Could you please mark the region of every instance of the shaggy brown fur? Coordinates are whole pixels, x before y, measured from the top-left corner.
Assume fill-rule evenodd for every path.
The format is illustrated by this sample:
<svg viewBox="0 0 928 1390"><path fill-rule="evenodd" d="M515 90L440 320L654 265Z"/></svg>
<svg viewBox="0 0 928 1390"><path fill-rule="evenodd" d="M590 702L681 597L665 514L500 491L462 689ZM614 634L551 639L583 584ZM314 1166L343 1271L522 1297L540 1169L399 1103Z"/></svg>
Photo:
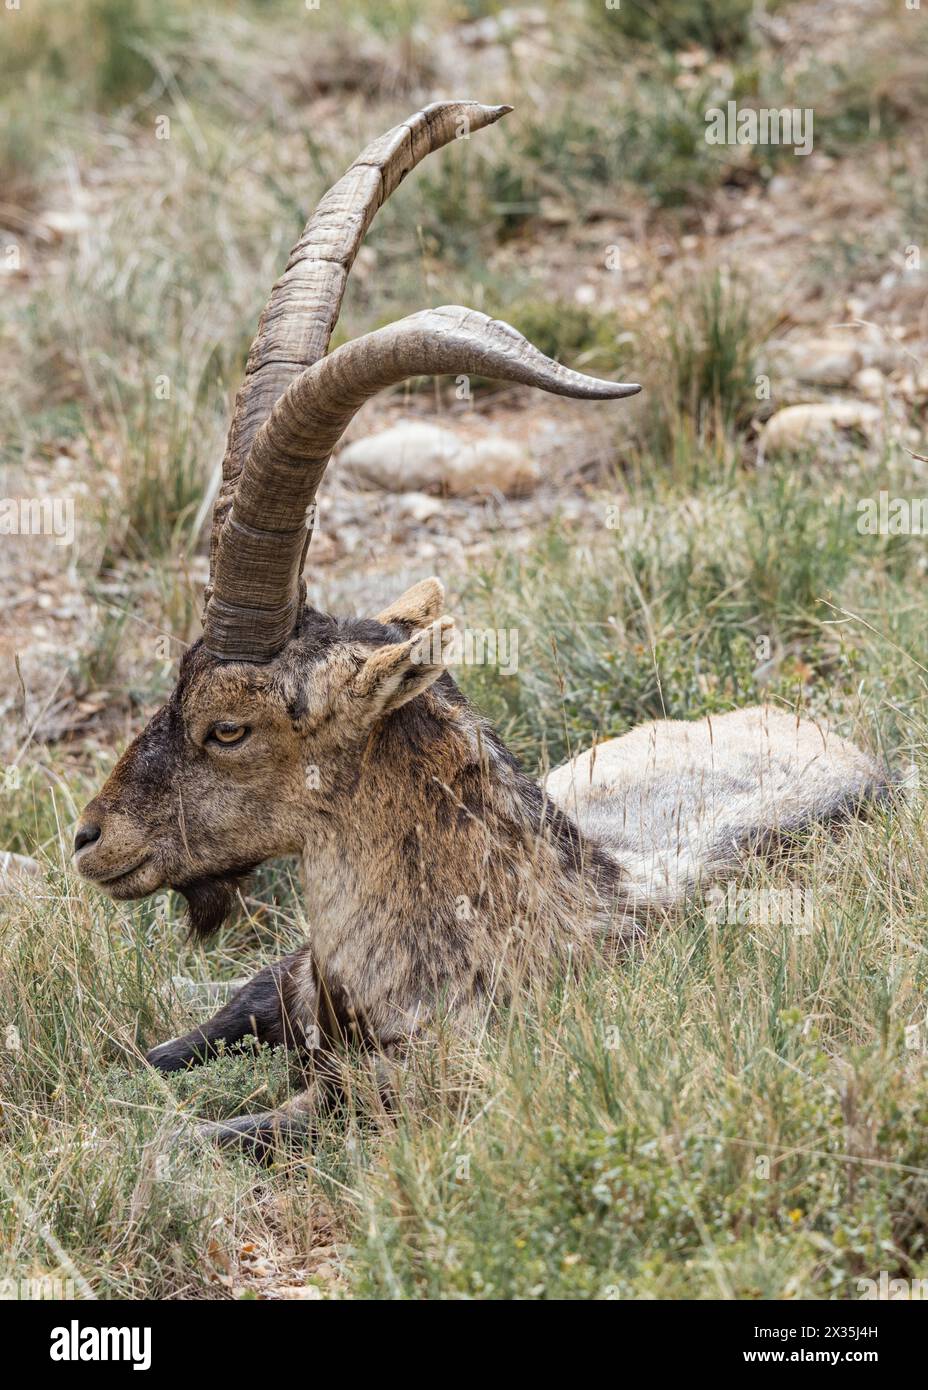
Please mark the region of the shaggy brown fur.
<svg viewBox="0 0 928 1390"><path fill-rule="evenodd" d="M187 895L193 931L213 932L231 907L240 878L270 856L301 855L310 941L301 951L255 977L215 1019L149 1054L152 1064L168 1070L207 1059L220 1039L230 1044L249 1034L308 1053L318 1081L329 1049L353 1039L389 1058L439 1010L465 1028L527 981L621 938L656 905L663 908L730 867L746 846L776 831L842 815L886 786L877 768L853 746L804 721L770 711L741 711L713 722L647 725L550 775L545 792L533 782L432 656L450 635L438 580L418 585L375 620L338 620L307 610L300 632L277 659L264 666L220 663L196 645L185 657L173 696L125 753L78 827L80 872L117 899L137 898L169 885ZM219 1136L266 1144L271 1129L303 1127L311 1110L309 1091L286 1116L259 1116L218 1127Z"/></svg>

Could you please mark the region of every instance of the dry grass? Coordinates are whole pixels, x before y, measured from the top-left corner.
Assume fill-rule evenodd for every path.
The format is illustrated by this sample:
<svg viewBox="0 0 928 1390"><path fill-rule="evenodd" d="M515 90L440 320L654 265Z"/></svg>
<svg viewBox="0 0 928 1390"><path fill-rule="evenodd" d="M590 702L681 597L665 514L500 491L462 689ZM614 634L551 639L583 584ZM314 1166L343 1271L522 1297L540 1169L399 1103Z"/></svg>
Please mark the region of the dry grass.
<svg viewBox="0 0 928 1390"><path fill-rule="evenodd" d="M625 7L622 36L599 5L550 6L487 47L465 26L497 13L495 4L323 7L49 0L1 15L0 257L5 263L0 386L1 493L73 496L76 545L1 538L0 847L39 858L42 878L0 899L0 1067L0 1275L78 1274L109 1297L368 1296L406 1297L849 1296L864 1273L925 1274L926 975L924 933L928 846L920 794L837 841L815 835L804 860L754 871L752 887L808 890L815 918L808 936L771 923L714 927L698 902L624 962L496 1018L476 1055L443 1041L413 1066L419 1098L391 1126L352 1113L333 1117L314 1150L264 1172L168 1138L190 1116L256 1109L288 1088L281 1057L245 1054L169 1082L141 1067L143 1049L182 1030L209 1008L207 981L232 981L290 948L305 930L287 864L262 869L240 919L206 949L188 944L172 897L116 910L70 875L67 853L78 809L172 682L172 660L196 632L205 562L202 523L234 391L259 309L310 206L367 138L467 77L479 96L518 107L499 130L435 158L384 211L354 274L339 334L351 335L426 304L460 300L508 317L565 361L644 380L647 392L620 421L590 411L581 422L606 443L607 466L567 485L568 469L464 563L422 559L453 582L468 624L520 629L520 675L466 671L467 687L533 767L655 715L700 715L767 697L823 715L903 767L925 763L924 539L857 535L855 498L924 493L923 456L924 279L900 274L902 248L924 245L924 137L916 122L924 23L885 5L728 7L732 23L703 33L700 6ZM828 393L788 383L770 334L816 334L863 315L898 353L886 374L891 440L756 466L756 429L773 406ZM732 97L752 104L816 104L816 155L705 145L704 108ZM312 577L319 594L386 592L383 570L409 559L378 535L377 565L352 553ZM476 408L518 434L549 408L482 385ZM424 390L406 400L410 414L444 416L443 397ZM758 369L772 376L776 400L765 408L755 390ZM333 476L333 517L353 517Z"/></svg>

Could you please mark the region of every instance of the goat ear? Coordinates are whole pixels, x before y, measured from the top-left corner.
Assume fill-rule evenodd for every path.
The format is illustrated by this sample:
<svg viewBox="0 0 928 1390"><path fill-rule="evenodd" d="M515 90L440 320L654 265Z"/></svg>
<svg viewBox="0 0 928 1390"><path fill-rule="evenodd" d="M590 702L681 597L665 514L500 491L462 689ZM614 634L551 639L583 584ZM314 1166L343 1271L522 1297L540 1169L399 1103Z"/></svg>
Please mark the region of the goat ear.
<svg viewBox="0 0 928 1390"><path fill-rule="evenodd" d="M439 579L433 577L421 581L411 587L385 609L377 615L377 621L385 625L395 624L407 627L411 630L418 630L433 622L440 616L444 608L445 590Z"/></svg>
<svg viewBox="0 0 928 1390"><path fill-rule="evenodd" d="M426 689L442 674L454 635L454 622L450 617L442 617L416 633L405 641L378 648L364 663L353 682L353 694L365 703L371 719L380 718L405 704Z"/></svg>

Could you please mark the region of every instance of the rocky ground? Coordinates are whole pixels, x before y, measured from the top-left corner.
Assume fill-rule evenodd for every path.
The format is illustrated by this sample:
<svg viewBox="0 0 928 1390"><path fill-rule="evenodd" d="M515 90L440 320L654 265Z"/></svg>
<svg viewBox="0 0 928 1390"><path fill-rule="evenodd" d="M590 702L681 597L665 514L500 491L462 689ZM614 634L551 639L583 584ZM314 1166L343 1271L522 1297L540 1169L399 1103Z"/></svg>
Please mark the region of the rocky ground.
<svg viewBox="0 0 928 1390"><path fill-rule="evenodd" d="M496 274L528 273L539 296L615 314L622 323L623 362L651 394L661 390L647 346L669 298L694 276L719 266L750 284L765 331L757 367L768 379L742 447L761 462L770 449L819 447L852 432L879 447L894 439L918 455L919 417L928 399L928 320L917 228L886 195L892 164L880 145L839 158L822 150L784 164L765 182L727 183L699 208L674 217L649 211L646 198L605 185L581 222L550 193L528 233L494 251ZM545 399L515 390L461 402L446 387L372 402L358 417L326 481L312 554L312 587L320 602L359 610L376 605L382 592L431 567L453 580L498 547L525 544L535 528L556 517L572 526L601 525L603 487L618 488L641 403L615 408ZM78 521L74 546L23 538L2 548L0 578L4 619L0 641L4 757L9 762L28 729L35 740L117 741L126 723L110 706L123 696L88 678L80 657L100 643L100 618L130 612L119 642L149 662L164 614L138 614L146 583L130 562L100 567L100 510L117 511L132 456L117 456L113 439L56 436L21 420L29 432L26 452L6 468L4 494L73 498ZM11 252L0 264L7 298L6 337L13 349L17 318L44 296L66 296L75 263L95 258L95 233L137 171L139 155L124 137L87 165L73 156L21 207L12 202L2 208ZM558 29L544 9L509 7L471 22L440 24L415 37L429 49L429 82L414 93L422 101L451 90L506 91L515 64L533 96L557 57ZM799 5L776 11L763 22L786 66L813 51L824 70L846 52L850 34L879 53L880 27L890 24L880 5ZM683 87L726 65L696 43L678 52L675 82ZM391 48L369 39L358 60L360 74L390 68ZM309 126L339 117L328 92L307 100L302 115ZM202 544L182 562L183 580L195 591L206 573ZM363 282L376 281L380 256L374 235L354 274ZM67 379L57 378L53 351L40 364L56 397L67 399ZM841 260L844 236L856 236L867 253ZM428 267L426 292L441 295L441 270ZM98 359L91 370L104 394L106 362ZM123 649L119 685L134 657ZM398 195L414 204L415 183ZM16 385L15 354L5 385ZM506 141L506 125L485 138Z"/></svg>

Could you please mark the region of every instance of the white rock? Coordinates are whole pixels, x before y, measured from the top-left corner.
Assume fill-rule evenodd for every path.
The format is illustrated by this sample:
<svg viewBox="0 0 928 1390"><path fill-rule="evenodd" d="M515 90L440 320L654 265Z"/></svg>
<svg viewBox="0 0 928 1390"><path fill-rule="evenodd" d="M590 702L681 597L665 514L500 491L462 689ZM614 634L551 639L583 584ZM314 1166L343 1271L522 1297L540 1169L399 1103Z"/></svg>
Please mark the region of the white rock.
<svg viewBox="0 0 928 1390"><path fill-rule="evenodd" d="M410 492L401 495L398 500L400 512L417 522L422 523L442 514L444 510L444 504L436 497L420 492Z"/></svg>
<svg viewBox="0 0 928 1390"><path fill-rule="evenodd" d="M799 449L807 445L825 442L837 437L839 430L856 429L869 436L878 431L883 419L881 407L868 402L848 400L835 400L818 403L795 405L779 410L767 421L761 436L762 453Z"/></svg>
<svg viewBox="0 0 928 1390"><path fill-rule="evenodd" d="M471 443L465 443L460 452L452 461L447 485L448 491L457 496L482 495L498 492L508 496L523 495L532 491L540 480L540 470L525 450L508 440L488 438Z"/></svg>
<svg viewBox="0 0 928 1390"><path fill-rule="evenodd" d="M923 368L916 372L905 372L897 384L899 392L907 401L921 403L928 395L928 368Z"/></svg>
<svg viewBox="0 0 928 1390"><path fill-rule="evenodd" d="M495 490L509 496L529 492L539 481L539 468L523 449L506 440L491 438L474 441L462 438L451 430L424 422L410 421L397 424L380 433L349 444L339 455L338 466L358 485L394 492L446 492L457 496L483 495Z"/></svg>
<svg viewBox="0 0 928 1390"><path fill-rule="evenodd" d="M858 344L864 368L876 368L885 374L893 371L904 359L904 354L897 345L881 338L873 338L868 340L863 340Z"/></svg>
<svg viewBox="0 0 928 1390"><path fill-rule="evenodd" d="M35 859L12 852L0 852L0 893L3 893L24 888L30 880L41 876L41 867Z"/></svg>
<svg viewBox="0 0 928 1390"><path fill-rule="evenodd" d="M460 451L460 439L449 430L423 422L404 422L374 435L355 441L342 450L338 458L338 468L359 484L390 491L419 491L438 488L447 478L450 460Z"/></svg>
<svg viewBox="0 0 928 1390"><path fill-rule="evenodd" d="M848 385L855 375L864 365L863 355L856 344L846 339L825 338L794 344L784 344L789 350L788 371L800 381L807 384L828 387L839 387Z"/></svg>
<svg viewBox="0 0 928 1390"><path fill-rule="evenodd" d="M882 372L875 367L865 367L853 377L852 385L856 392L865 399L871 401L880 401L886 396L887 384Z"/></svg>

